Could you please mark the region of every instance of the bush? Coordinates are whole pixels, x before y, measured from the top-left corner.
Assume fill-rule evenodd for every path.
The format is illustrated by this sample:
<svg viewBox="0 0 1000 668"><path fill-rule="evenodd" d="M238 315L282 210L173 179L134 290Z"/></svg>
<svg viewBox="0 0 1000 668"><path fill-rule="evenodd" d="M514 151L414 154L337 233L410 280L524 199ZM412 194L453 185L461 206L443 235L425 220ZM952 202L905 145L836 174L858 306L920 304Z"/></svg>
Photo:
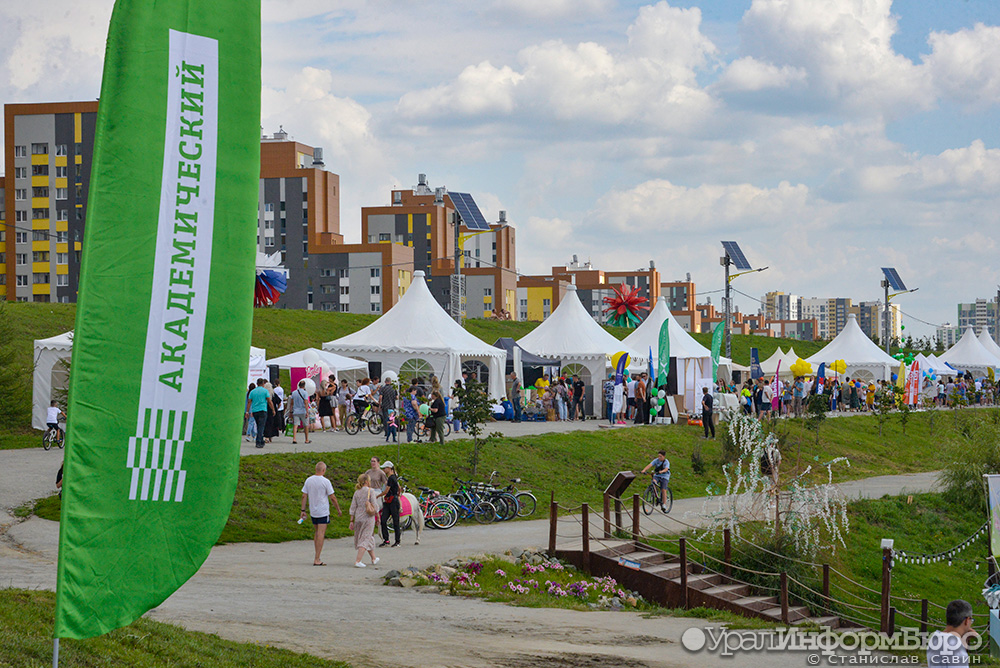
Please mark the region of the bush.
<svg viewBox="0 0 1000 668"><path fill-rule="evenodd" d="M945 489L945 495L950 501L968 508L980 509L986 513L988 508L982 475L1000 473L1000 449L996 445L1000 440L1000 426L993 416L977 412L973 414L965 413L959 418L956 414L956 427L950 440L944 448L944 468L940 480Z"/></svg>
<svg viewBox="0 0 1000 668"><path fill-rule="evenodd" d="M691 458L692 470L695 475L704 475L706 468L701 449L701 444L695 446L694 450L692 452Z"/></svg>

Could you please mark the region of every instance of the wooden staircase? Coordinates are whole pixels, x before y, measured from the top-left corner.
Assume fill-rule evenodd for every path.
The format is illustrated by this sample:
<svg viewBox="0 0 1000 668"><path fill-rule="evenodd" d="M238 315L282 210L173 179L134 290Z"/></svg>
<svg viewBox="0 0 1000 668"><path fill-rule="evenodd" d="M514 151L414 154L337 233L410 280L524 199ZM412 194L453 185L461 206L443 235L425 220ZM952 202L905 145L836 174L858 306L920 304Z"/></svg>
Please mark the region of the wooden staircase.
<svg viewBox="0 0 1000 668"><path fill-rule="evenodd" d="M585 553L581 551L557 551L556 555L597 576L610 575L623 585L649 599L670 607L704 607L729 611L746 616L781 623L785 620L792 625L810 624L831 629L858 628L857 624L835 615L814 615L807 606L786 604L784 614L780 595L771 595L755 586L725 574L706 569L702 564L686 559L686 574L682 566L682 558L633 541L602 541L601 549ZM622 560L640 564L638 569L622 564Z"/></svg>

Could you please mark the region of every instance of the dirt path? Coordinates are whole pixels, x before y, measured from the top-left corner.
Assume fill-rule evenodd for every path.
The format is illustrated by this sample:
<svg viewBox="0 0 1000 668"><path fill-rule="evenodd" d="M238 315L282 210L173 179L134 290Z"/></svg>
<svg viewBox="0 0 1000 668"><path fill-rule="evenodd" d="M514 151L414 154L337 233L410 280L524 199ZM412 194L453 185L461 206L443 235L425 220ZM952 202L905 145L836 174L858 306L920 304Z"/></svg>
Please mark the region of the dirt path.
<svg viewBox="0 0 1000 668"><path fill-rule="evenodd" d="M235 640L263 643L348 661L355 666L412 666L416 668L496 666L511 668L588 668L758 665L761 656L726 659L712 654L687 652L678 641L685 629L710 625L702 620L681 618L645 618L633 612L579 612L554 609L523 608L380 585L383 573L411 565L421 568L459 556L545 546L549 522L537 520L498 525L456 527L448 531L426 530L421 546L414 546L412 533L405 534L402 547L379 549L380 568L354 569L351 538L329 541L324 549L325 567L312 568L312 541L271 544L248 543L216 547L197 575L148 616ZM54 589L59 525L36 518L12 526L0 542L0 586ZM936 473L881 477L842 484L842 491L851 498L933 490ZM672 519L695 522L705 499L678 500L670 517L655 514L642 520L645 531L686 528ZM774 668L805 665L803 654L771 653L766 660ZM377 639L391 629L392 641ZM568 534L564 541L575 542L578 538Z"/></svg>

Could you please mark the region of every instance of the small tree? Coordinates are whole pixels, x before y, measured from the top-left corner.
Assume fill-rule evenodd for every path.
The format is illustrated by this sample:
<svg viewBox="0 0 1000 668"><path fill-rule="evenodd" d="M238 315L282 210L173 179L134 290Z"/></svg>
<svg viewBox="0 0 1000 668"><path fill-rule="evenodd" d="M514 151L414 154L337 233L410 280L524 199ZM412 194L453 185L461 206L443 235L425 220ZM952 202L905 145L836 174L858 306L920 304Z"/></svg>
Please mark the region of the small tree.
<svg viewBox="0 0 1000 668"><path fill-rule="evenodd" d="M460 416L473 440L473 451L470 457L473 477L477 475L480 451L482 445L487 440L483 437L484 427L491 417L491 401L486 391L485 385L470 379L462 390L455 390L460 402Z"/></svg>
<svg viewBox="0 0 1000 668"><path fill-rule="evenodd" d="M895 396L893 390L883 386L876 390L874 410L876 414L879 436L883 437L883 427L895 404Z"/></svg>
<svg viewBox="0 0 1000 668"><path fill-rule="evenodd" d="M893 386L896 401L896 405L899 412L899 418L903 435L905 435L906 426L911 415L912 411L911 406L905 402L905 393L903 389L895 386Z"/></svg>
<svg viewBox="0 0 1000 668"><path fill-rule="evenodd" d="M819 444L819 430L822 423L826 418L826 414L829 407L829 395L822 393L818 393L809 397L806 410L806 427L815 432L815 443Z"/></svg>

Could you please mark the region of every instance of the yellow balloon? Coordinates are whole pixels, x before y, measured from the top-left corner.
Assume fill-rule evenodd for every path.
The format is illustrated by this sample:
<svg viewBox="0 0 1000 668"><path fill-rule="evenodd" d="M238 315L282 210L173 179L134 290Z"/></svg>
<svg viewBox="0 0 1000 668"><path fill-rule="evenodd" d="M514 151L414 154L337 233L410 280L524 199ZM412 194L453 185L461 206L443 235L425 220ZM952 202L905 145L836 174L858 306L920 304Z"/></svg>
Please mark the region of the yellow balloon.
<svg viewBox="0 0 1000 668"><path fill-rule="evenodd" d="M799 357L790 367L791 372L796 376L807 376L812 374L812 365Z"/></svg>
<svg viewBox="0 0 1000 668"><path fill-rule="evenodd" d="M620 351L612 355L611 361L613 368L617 369L620 361L623 356L626 358L626 362L625 366L628 367L628 353L624 351Z"/></svg>
<svg viewBox="0 0 1000 668"><path fill-rule="evenodd" d="M846 364L845 360L835 360L831 365L831 370L839 374L846 372Z"/></svg>

